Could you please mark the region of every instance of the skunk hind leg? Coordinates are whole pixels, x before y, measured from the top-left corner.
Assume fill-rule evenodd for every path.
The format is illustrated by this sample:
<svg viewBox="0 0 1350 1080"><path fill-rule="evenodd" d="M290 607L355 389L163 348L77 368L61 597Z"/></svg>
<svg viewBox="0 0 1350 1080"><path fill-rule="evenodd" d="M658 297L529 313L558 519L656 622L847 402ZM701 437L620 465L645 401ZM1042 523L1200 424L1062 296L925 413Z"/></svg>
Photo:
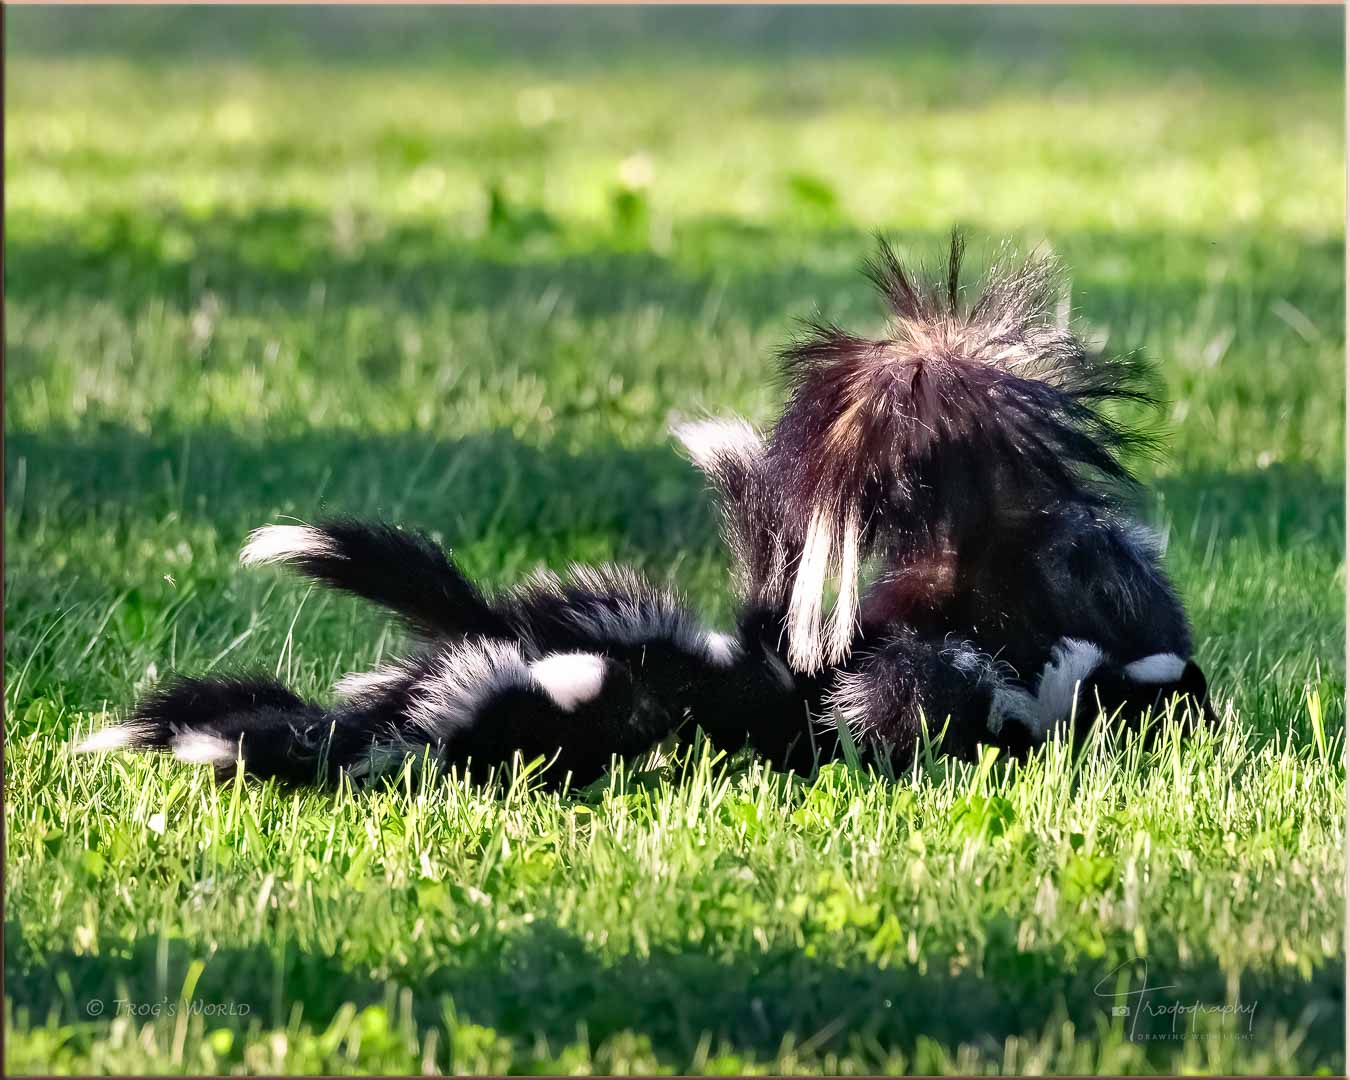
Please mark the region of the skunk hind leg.
<svg viewBox="0 0 1350 1080"><path fill-rule="evenodd" d="M978 745L994 745L1015 754L1029 750L1033 741L1026 726L1036 707L1035 698L1014 680L1012 671L968 641L954 637L932 638L908 629L896 632L874 649L856 655L836 678L824 701L835 722L846 725L858 743L888 750L894 762L908 761L926 731L934 739L942 732L942 751L973 760Z"/></svg>

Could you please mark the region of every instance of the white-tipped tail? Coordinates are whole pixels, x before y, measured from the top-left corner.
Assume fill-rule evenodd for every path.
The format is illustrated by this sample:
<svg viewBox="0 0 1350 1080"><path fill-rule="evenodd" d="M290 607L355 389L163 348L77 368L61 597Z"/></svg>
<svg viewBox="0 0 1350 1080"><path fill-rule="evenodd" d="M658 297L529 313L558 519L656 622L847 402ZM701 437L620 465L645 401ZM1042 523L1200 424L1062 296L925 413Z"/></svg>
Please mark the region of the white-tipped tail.
<svg viewBox="0 0 1350 1080"><path fill-rule="evenodd" d="M734 460L749 465L755 463L764 455L763 439L751 424L741 418L721 418L682 422L671 426L671 433L685 448L694 464L700 469L706 472L717 467L720 462Z"/></svg>
<svg viewBox="0 0 1350 1080"><path fill-rule="evenodd" d="M103 753L125 748L133 744L140 732L136 725L117 725L103 728L93 732L74 747L74 753Z"/></svg>
<svg viewBox="0 0 1350 1080"><path fill-rule="evenodd" d="M253 531L239 555L241 564L250 566L284 562L311 556L340 557L341 552L331 538L321 530L309 526L269 525Z"/></svg>
<svg viewBox="0 0 1350 1080"><path fill-rule="evenodd" d="M547 656L529 665L530 675L559 708L570 712L578 706L597 697L603 686L606 668L603 656L586 653L560 653Z"/></svg>

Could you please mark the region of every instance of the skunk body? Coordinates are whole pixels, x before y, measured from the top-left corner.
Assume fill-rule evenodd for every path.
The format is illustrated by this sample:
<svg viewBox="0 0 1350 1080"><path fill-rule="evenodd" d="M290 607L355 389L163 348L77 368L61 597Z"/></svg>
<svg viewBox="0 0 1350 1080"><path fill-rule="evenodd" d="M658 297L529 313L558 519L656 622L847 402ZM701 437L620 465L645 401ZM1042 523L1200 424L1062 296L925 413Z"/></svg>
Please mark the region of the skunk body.
<svg viewBox="0 0 1350 1080"><path fill-rule="evenodd" d="M742 650L735 638L705 630L678 598L623 567L574 568L566 579L545 572L495 597L476 588L429 536L344 520L314 526L268 526L251 535L240 557L248 565L275 563L384 607L414 629L421 643L415 652L374 671L347 675L336 686L337 701L328 707L306 702L269 677L177 678L141 701L126 723L94 734L81 748L95 752L121 748L171 751L184 760L214 765L219 775L233 774L239 760L253 776L297 783L329 782L345 771L355 779L371 779L400 766L410 754L439 766L470 765L482 770L543 756L547 781L584 784L599 776L612 757L640 754L692 717L713 734L737 728L752 703L776 717L793 695L793 681L780 662Z"/></svg>
<svg viewBox="0 0 1350 1080"><path fill-rule="evenodd" d="M1049 260L999 261L977 298L964 304L959 284L962 244L955 239L939 285L920 284L884 244L869 272L889 308L888 335L868 340L821 321L782 355L789 401L767 436L737 418L686 423L674 432L718 496L742 610L734 634L710 632L680 600L624 567L573 568L565 579L545 572L494 596L475 586L430 537L348 519L312 526L269 526L251 535L240 557L248 565L275 563L389 610L416 635L416 651L375 671L346 676L330 706L307 702L267 677L180 679L147 696L123 725L95 733L82 749L160 749L216 768L301 783L376 777L416 755L440 766L471 763L478 769L544 756L546 781L588 783L616 756L632 756L686 726L700 726L717 746L731 750L748 743L777 764L805 770L839 750L841 726L861 745L902 763L926 732L950 752L972 757L981 743L1021 753L1070 720L1082 729L1101 713L1125 712L1130 719L1177 696L1208 718L1207 689L1181 603L1162 569L1160 544L1127 510L1135 483L1119 455L1150 440L1114 417L1114 403L1149 403L1145 369L1135 360L1096 356L1052 316L1057 274Z"/></svg>
<svg viewBox="0 0 1350 1080"><path fill-rule="evenodd" d="M1053 316L1059 272L1049 259L999 259L976 298L964 303L959 285L963 246L957 237L937 284L919 282L884 243L868 271L888 310L888 334L871 340L818 320L782 356L789 397L782 415L765 437L739 419L698 422L675 430L721 500L726 540L738 567L744 603L759 624L779 628L794 675L825 678L825 710L863 742L910 752L921 727L946 728L946 749L967 754L981 741L1021 751L1073 717L1081 728L1102 712L1137 714L1176 695L1209 718L1206 680L1192 659L1192 637L1183 606L1162 567L1158 538L1129 515L1136 482L1120 458L1123 451L1151 447L1152 438L1118 419L1113 407L1153 404L1147 368L1137 358L1096 355Z"/></svg>

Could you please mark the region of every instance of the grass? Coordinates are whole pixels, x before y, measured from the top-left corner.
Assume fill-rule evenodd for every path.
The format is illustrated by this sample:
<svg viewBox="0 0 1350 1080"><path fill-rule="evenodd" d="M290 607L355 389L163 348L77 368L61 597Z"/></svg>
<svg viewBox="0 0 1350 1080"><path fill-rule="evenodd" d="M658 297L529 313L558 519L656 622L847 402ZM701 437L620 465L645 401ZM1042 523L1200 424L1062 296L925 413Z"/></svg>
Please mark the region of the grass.
<svg viewBox="0 0 1350 1080"><path fill-rule="evenodd" d="M578 1072L1344 1072L1344 390L1342 15L1338 10L1114 11L584 11L196 12L6 11L5 1068L12 1072ZM646 761L571 796L402 778L387 791L329 796L226 783L166 760L71 760L66 744L171 669L263 667L311 693L399 648L397 636L357 606L233 564L246 530L281 517L376 513L437 531L471 572L505 583L540 563L625 558L680 586L715 621L730 617L724 561L701 483L665 439L669 417L705 408L774 414L770 353L816 305L841 320L874 324L878 313L854 269L876 227L931 253L954 222L983 237L1049 244L1073 269L1073 306L1095 338L1157 357L1168 391L1169 455L1139 463L1226 722L1193 741L1049 748L1024 764L955 765L932 755L894 779L833 765L805 779L706 754Z"/></svg>

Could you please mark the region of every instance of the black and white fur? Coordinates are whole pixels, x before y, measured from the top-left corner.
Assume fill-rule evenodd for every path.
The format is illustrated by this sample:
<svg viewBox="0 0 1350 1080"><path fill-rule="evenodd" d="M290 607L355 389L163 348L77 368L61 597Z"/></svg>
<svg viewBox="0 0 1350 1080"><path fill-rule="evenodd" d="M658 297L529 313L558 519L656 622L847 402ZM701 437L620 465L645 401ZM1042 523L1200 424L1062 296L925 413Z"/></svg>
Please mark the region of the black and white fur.
<svg viewBox="0 0 1350 1080"><path fill-rule="evenodd" d="M702 422L676 431L722 500L726 539L737 560L748 609L761 624L779 626L793 674L825 679L824 708L863 742L910 751L924 726L946 729L946 748L966 754L983 741L1022 751L1073 717L1080 729L1103 712L1134 717L1176 696L1209 718L1206 681L1192 658L1191 632L1182 606L1163 569L1161 544L1127 509L1136 484L1120 453L1152 442L1108 412L1113 403L1151 404L1147 371L1139 359L1096 355L1054 317L1058 272L1050 259L998 260L979 295L965 303L959 284L963 245L955 238L939 284L920 283L884 242L868 271L888 307L888 335L870 340L818 321L782 357L790 391L785 411L765 437L738 419ZM836 598L827 618L825 599L832 583Z"/></svg>
<svg viewBox="0 0 1350 1080"><path fill-rule="evenodd" d="M765 654L747 653L736 638L707 630L672 593L656 588L631 569L573 567L567 578L544 572L495 597L476 588L430 538L384 525L343 521L315 525L269 526L253 533L240 555L245 565L282 564L309 578L381 605L402 619L421 642L415 652L372 671L343 676L329 707L303 700L269 676L178 678L145 697L125 724L96 733L81 745L81 750L163 749L187 761L214 765L221 776L233 774L239 760L255 776L299 783L333 781L342 772L363 780L397 769L408 755L427 756L437 766L473 764L479 770L543 756L547 781L585 783L599 776L614 755L636 756L691 719L715 733L742 722L746 705L766 706L776 713L793 701L793 681L783 666Z"/></svg>
<svg viewBox="0 0 1350 1080"><path fill-rule="evenodd" d="M1151 402L1141 363L1092 353L1053 317L1057 272L1050 260L999 261L978 297L963 303L959 281L963 245L955 239L940 285L920 284L884 243L869 270L891 315L887 336L868 340L821 321L783 354L789 401L767 436L738 418L684 423L674 433L717 492L742 607L734 634L710 632L679 600L627 568L573 568L565 580L547 572L493 597L476 588L429 537L384 525L349 521L258 529L241 552L246 565L275 564L392 610L419 640L409 657L340 680L331 706L303 701L270 677L179 679L147 696L124 725L95 733L81 749L164 748L187 760L299 783L381 775L414 754L444 765L495 766L543 755L548 780L587 783L616 755L631 756L692 723L727 750L749 744L778 764L806 769L838 750L841 725L863 746L902 761L927 730L950 752L970 757L981 743L1023 752L1072 719L1080 730L1104 712L1133 718L1176 697L1211 716L1184 609L1162 568L1160 544L1127 510L1133 480L1119 453L1149 441L1109 413L1111 404Z"/></svg>

